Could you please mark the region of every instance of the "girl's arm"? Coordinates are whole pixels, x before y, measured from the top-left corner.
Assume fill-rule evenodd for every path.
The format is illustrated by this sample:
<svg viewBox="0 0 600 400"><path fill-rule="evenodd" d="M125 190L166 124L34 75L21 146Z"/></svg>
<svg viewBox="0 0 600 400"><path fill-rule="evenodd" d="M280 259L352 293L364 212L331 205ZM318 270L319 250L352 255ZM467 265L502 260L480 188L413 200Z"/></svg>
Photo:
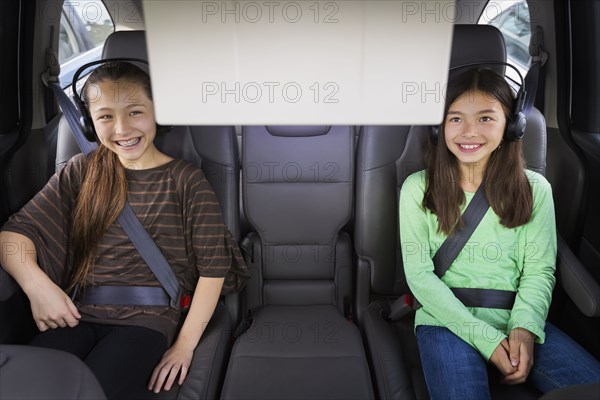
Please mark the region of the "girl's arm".
<svg viewBox="0 0 600 400"><path fill-rule="evenodd" d="M170 390L178 374L179 378L178 382L181 386L186 378L192 359L194 351L199 342L202 335L212 316L217 304L223 283L225 278L215 278L201 277L198 281L190 308L180 332L174 344L167 351L159 363L155 368L147 389L158 393L164 385L164 390Z"/></svg>
<svg viewBox="0 0 600 400"><path fill-rule="evenodd" d="M200 170L196 170L189 176L178 181L184 182L185 186L182 190L182 199L186 223L185 234L190 235L195 261L195 266L200 277L196 286L190 310L175 342L165 354L155 369L149 382L148 389L157 393L163 388L169 391L179 374L178 384L183 384L192 360L193 352L210 320L218 301L225 276L232 263L230 235L224 225L218 201L214 192Z"/></svg>
<svg viewBox="0 0 600 400"><path fill-rule="evenodd" d="M533 190L534 200L534 205L531 218L525 228L523 264L516 298L511 313L508 325L508 331L518 328L523 328L534 334L536 343L543 343L545 338L544 331L545 322L551 301L552 293L555 282L555 270L557 250L555 218L551 187L544 177L527 170Z"/></svg>
<svg viewBox="0 0 600 400"><path fill-rule="evenodd" d="M510 350L509 354L512 364L516 366L518 370L504 379L505 384L518 384L525 381L534 362L534 343L543 343L545 339L544 329L556 276L554 276L557 250L554 207L550 184L540 175L528 171L534 197L534 205L531 218L525 228L525 235L523 267L515 301L508 324Z"/></svg>
<svg viewBox="0 0 600 400"><path fill-rule="evenodd" d="M18 283L30 300L33 317L39 330L44 331L50 328L64 327L68 326L73 327L77 325L81 316L70 298L42 271L37 262L36 248L32 240L26 236L18 233L3 230L0 234L0 259L3 267Z"/></svg>
<svg viewBox="0 0 600 400"><path fill-rule="evenodd" d="M69 280L72 270L72 264L70 242L71 221L81 183L83 170L87 161L84 155L80 154L73 157L60 171L53 175L43 188L2 226L3 243L1 248L2 254L1 263L25 291L30 277L38 281L36 272L31 272L28 268L40 269L46 277L59 287L65 287ZM24 271L16 270L21 267L28 269Z"/></svg>

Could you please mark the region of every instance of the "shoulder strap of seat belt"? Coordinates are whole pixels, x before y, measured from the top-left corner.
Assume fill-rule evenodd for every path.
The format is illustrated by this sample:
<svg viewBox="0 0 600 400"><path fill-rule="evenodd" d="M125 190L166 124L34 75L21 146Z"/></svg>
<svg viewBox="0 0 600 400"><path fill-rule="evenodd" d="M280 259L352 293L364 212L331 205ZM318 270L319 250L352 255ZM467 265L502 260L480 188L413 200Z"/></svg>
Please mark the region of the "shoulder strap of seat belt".
<svg viewBox="0 0 600 400"><path fill-rule="evenodd" d="M485 182L482 182L471 201L464 212L462 216L464 224L462 228L455 231L454 234L448 237L437 251L433 257L434 269L435 274L440 278L444 275L465 245L482 219L489 208L489 204L485 195Z"/></svg>
<svg viewBox="0 0 600 400"><path fill-rule="evenodd" d="M525 78L525 87L528 94L525 105L524 110L526 117L534 104L543 113L544 101L545 75L545 65L549 56L544 47L544 38L542 26L537 25L532 33L529 49L529 53L532 59L532 64Z"/></svg>
<svg viewBox="0 0 600 400"><path fill-rule="evenodd" d="M47 82L48 87L52 90L63 113L66 119L74 137L80 149L86 156L92 152L98 147L97 143L88 141L84 135L80 123L81 114L70 100L58 83L51 82Z"/></svg>
<svg viewBox="0 0 600 400"><path fill-rule="evenodd" d="M129 203L125 202L123 210L119 216L118 221L139 253L158 280L171 299L171 304L174 308L178 308L179 295L180 293L178 281L172 269L156 244L135 214Z"/></svg>
<svg viewBox="0 0 600 400"><path fill-rule="evenodd" d="M485 195L485 182L482 182L471 201L463 213L462 216L464 224L462 229L456 230L454 234L447 237L435 254L432 260L434 264L434 273L440 278L444 275L465 245L482 219L489 208L489 204ZM393 321L397 321L413 310L420 307L419 302L410 295L402 295L391 304L390 308L389 319Z"/></svg>
<svg viewBox="0 0 600 400"><path fill-rule="evenodd" d="M118 218L119 223L133 244L171 299L171 306L177 309L178 305L180 290L178 281L172 269L156 244L146 230L135 214L127 200L123 209ZM87 155L97 148L98 145L87 140L84 135L79 120L81 114L70 100L58 83L46 82L53 91L70 127L74 137L83 153Z"/></svg>
<svg viewBox="0 0 600 400"><path fill-rule="evenodd" d="M523 106L523 112L525 116L528 116L531 109L534 105L536 100L536 96L538 89L538 84L540 80L541 66L540 62L534 62L531 66L529 70L524 79L524 83L526 94Z"/></svg>

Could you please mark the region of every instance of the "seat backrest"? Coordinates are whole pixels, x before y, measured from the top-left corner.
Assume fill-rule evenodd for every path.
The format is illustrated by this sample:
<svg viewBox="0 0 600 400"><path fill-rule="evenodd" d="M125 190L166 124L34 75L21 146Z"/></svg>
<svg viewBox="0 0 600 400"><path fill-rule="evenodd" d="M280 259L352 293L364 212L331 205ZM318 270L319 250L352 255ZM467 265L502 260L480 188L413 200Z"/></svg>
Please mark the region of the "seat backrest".
<svg viewBox="0 0 600 400"><path fill-rule="evenodd" d="M156 135L155 144L158 149L172 157L186 160L202 168L208 180L211 184L219 200L225 223L234 236L239 240L239 154L234 126L176 126L170 132ZM145 35L144 31L117 31L110 35L106 40L103 51L103 58L116 58L120 57L148 59ZM57 169L80 151L74 139L64 116L60 122L58 134L56 163Z"/></svg>
<svg viewBox="0 0 600 400"><path fill-rule="evenodd" d="M365 308L374 296L395 296L409 292L405 279L400 248L398 206L400 187L409 175L424 168L423 149L428 130L428 126L363 126L359 133L356 164L356 198L354 240L358 257L356 310L359 321ZM451 59L451 67L467 63L487 61L506 61L506 52L503 37L497 28L487 25L455 25L454 30ZM537 109L532 109L528 116L526 132L523 141L523 149L528 168L544 174L546 154L546 129L544 117Z"/></svg>
<svg viewBox="0 0 600 400"><path fill-rule="evenodd" d="M253 244L253 261L249 266L253 275L246 290L248 310L265 305L305 305L328 304L336 305L343 312L350 306L352 287L352 247L350 235L342 230L352 216L355 136L354 129L348 126L249 126L242 129L242 193L244 213L253 231L249 236Z"/></svg>

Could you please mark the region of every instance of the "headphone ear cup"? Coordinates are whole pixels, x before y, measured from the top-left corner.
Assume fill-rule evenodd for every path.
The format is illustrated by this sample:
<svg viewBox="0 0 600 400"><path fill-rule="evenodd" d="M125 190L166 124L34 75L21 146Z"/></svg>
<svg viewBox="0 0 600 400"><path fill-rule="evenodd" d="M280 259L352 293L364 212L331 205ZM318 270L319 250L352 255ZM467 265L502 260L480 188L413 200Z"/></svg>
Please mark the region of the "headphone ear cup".
<svg viewBox="0 0 600 400"><path fill-rule="evenodd" d="M513 114L514 118L508 122L505 133L504 139L508 141L516 141L522 139L525 133L527 122L526 117L523 112L519 111Z"/></svg>
<svg viewBox="0 0 600 400"><path fill-rule="evenodd" d="M82 126L83 132L83 133L87 140L91 142L95 142L97 141L97 137L91 118L88 116L83 115L82 117L81 115L80 122Z"/></svg>
<svg viewBox="0 0 600 400"><path fill-rule="evenodd" d="M504 136L504 139L508 141L516 141L522 139L525 133L527 122L526 116L523 112L523 109L525 101L526 93L523 86L521 86L516 96L513 107L511 121L507 123L507 125Z"/></svg>
<svg viewBox="0 0 600 400"><path fill-rule="evenodd" d="M82 127L83 133L87 140L91 142L97 142L97 137L93 123L91 117L87 108L85 104L78 95L73 95L76 104L81 114L80 120L80 124Z"/></svg>
<svg viewBox="0 0 600 400"><path fill-rule="evenodd" d="M437 145L439 136L441 129L441 125L431 125L433 126L429 126L429 137L430 141L433 145Z"/></svg>

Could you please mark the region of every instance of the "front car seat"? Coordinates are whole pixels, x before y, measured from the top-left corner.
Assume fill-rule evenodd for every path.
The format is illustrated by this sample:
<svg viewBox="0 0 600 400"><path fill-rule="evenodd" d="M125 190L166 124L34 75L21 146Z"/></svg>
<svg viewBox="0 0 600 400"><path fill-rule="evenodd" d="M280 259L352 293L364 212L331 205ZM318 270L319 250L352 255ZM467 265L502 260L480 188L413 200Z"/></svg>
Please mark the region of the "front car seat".
<svg viewBox="0 0 600 400"><path fill-rule="evenodd" d="M62 351L30 346L8 345L0 345L0 399L33 399L52 398L68 400L101 400L106 398L103 390L96 378L87 366L79 359L73 355ZM35 376L35 385L31 384L31 376Z"/></svg>

